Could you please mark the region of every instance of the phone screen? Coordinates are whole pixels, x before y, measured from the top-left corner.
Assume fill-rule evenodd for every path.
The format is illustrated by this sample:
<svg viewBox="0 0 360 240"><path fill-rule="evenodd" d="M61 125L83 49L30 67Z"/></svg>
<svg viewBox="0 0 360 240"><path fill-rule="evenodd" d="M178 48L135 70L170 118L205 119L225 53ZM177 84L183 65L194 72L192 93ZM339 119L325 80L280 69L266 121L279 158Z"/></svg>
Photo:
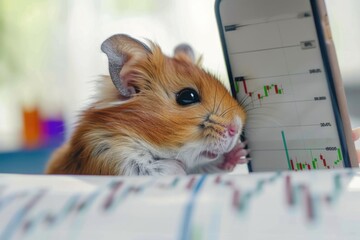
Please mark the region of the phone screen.
<svg viewBox="0 0 360 240"><path fill-rule="evenodd" d="M276 171L281 170L304 171L319 169L338 169L347 166L344 145L341 140L341 125L331 79L331 75L319 29L315 1L305 0L224 0L218 2L217 16L222 35L222 39L232 86L232 92L248 112L248 118L244 130L244 136L249 145L251 162L249 167L251 171Z"/></svg>

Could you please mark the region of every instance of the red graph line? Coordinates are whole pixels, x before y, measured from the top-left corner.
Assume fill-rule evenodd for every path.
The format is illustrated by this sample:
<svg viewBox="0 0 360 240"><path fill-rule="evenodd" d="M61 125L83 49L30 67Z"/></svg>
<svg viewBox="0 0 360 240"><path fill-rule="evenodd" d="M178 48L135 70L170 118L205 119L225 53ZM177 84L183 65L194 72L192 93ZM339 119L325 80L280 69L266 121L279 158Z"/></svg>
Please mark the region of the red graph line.
<svg viewBox="0 0 360 240"><path fill-rule="evenodd" d="M249 94L248 93L246 82L245 80L241 81L243 82L243 86L244 88L245 94Z"/></svg>

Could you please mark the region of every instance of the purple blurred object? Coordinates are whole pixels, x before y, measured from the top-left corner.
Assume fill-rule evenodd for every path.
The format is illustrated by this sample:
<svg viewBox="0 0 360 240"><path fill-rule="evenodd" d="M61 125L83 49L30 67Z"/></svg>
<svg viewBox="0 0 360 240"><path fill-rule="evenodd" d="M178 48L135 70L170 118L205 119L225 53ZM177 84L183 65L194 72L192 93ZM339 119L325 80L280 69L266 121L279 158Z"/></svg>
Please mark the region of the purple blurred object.
<svg viewBox="0 0 360 240"><path fill-rule="evenodd" d="M61 118L55 118L53 119L41 119L42 141L43 145L49 146L50 145L58 145L63 142L65 134L64 120Z"/></svg>

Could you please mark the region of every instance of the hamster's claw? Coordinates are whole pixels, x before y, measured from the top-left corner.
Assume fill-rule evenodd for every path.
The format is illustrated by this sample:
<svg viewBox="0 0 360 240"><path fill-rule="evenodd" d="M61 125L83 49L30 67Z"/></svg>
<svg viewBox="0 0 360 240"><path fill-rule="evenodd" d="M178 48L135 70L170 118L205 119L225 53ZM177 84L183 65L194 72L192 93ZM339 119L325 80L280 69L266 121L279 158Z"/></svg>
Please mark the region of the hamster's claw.
<svg viewBox="0 0 360 240"><path fill-rule="evenodd" d="M243 164L248 163L251 159L246 156L250 153L250 150L248 149L244 149L246 145L247 144L242 143L238 143L231 151L225 154L224 153L224 158L223 162L218 165L219 168L223 170L230 171L232 171L238 163L239 164Z"/></svg>

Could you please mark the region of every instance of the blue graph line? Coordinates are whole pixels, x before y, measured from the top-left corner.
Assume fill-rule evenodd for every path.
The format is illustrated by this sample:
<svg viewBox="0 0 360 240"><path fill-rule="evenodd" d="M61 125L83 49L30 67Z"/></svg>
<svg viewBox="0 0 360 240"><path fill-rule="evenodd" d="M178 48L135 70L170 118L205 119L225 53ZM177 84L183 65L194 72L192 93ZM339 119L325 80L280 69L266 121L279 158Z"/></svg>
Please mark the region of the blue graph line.
<svg viewBox="0 0 360 240"><path fill-rule="evenodd" d="M190 229L191 225L191 221L194 205L196 198L196 197L204 182L206 178L206 175L204 175L200 177L200 178L193 189L189 201L186 206L184 215L182 223L182 227L180 229L179 239L182 240L186 240L190 239L190 235L191 233Z"/></svg>
<svg viewBox="0 0 360 240"><path fill-rule="evenodd" d="M71 231L69 231L69 238L67 239L77 239L79 234L80 234L86 215L91 209L91 208L99 197L101 197L104 191L108 190L111 185L111 182L103 186L99 187L94 191L87 196L85 200L77 207L77 215L72 227Z"/></svg>
<svg viewBox="0 0 360 240"><path fill-rule="evenodd" d="M44 195L46 191L42 189L33 197L28 201L26 205L19 210L18 211L11 219L0 236L0 240L6 240L11 239L12 235L14 234L26 215L39 201Z"/></svg>
<svg viewBox="0 0 360 240"><path fill-rule="evenodd" d="M0 198L0 211L6 207L7 205L12 203L18 198L26 197L29 193L30 192L19 192L6 196L2 198Z"/></svg>

